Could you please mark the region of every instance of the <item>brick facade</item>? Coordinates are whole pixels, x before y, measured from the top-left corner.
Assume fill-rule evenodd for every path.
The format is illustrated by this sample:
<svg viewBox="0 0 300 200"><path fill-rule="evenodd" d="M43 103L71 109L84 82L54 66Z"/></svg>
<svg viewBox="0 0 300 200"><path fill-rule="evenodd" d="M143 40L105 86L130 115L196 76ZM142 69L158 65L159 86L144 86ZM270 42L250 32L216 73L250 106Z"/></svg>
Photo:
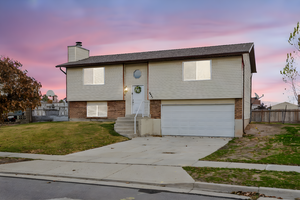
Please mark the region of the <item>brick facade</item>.
<svg viewBox="0 0 300 200"><path fill-rule="evenodd" d="M152 119L161 119L161 100L150 100L150 114Z"/></svg>
<svg viewBox="0 0 300 200"><path fill-rule="evenodd" d="M242 119L242 113L243 115L242 108L242 100L240 97L239 99L235 99L235 119Z"/></svg>
<svg viewBox="0 0 300 200"><path fill-rule="evenodd" d="M117 119L119 117L125 117L125 100L121 101L109 101L107 102L108 108L108 117L106 118L111 119Z"/></svg>
<svg viewBox="0 0 300 200"><path fill-rule="evenodd" d="M87 102L83 101L72 101L70 102L69 103L69 118L95 119L116 119L119 117L124 117L125 115L125 101L108 101L107 104L107 117L87 117Z"/></svg>
<svg viewBox="0 0 300 200"><path fill-rule="evenodd" d="M70 101L69 104L69 118L86 118L87 112L86 108L87 106L87 102L83 101Z"/></svg>

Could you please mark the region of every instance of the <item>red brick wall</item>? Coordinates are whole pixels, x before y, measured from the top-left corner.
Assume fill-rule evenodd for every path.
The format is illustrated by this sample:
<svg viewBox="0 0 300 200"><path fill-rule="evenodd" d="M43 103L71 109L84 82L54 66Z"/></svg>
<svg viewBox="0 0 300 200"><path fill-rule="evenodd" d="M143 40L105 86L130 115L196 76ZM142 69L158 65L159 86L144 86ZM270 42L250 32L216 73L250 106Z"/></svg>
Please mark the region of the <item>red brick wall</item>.
<svg viewBox="0 0 300 200"><path fill-rule="evenodd" d="M69 101L69 118L86 118L87 112L86 108L87 106L87 102L81 101Z"/></svg>
<svg viewBox="0 0 300 200"><path fill-rule="evenodd" d="M161 117L161 100L150 100L150 110L151 118L156 119L160 119Z"/></svg>
<svg viewBox="0 0 300 200"><path fill-rule="evenodd" d="M110 101L106 102L108 103L108 117L106 118L111 119L117 119L119 117L125 117L125 102L124 100L122 101Z"/></svg>
<svg viewBox="0 0 300 200"><path fill-rule="evenodd" d="M117 117L124 117L125 115L125 101L109 101L107 102L108 110L107 117L90 117L87 119L117 119ZM86 119L87 117L87 102L80 102L72 101L74 102L69 102L69 117L72 118L82 118Z"/></svg>
<svg viewBox="0 0 300 200"><path fill-rule="evenodd" d="M235 119L242 119L242 113L243 115L242 110L242 100L241 98L239 99L235 99Z"/></svg>

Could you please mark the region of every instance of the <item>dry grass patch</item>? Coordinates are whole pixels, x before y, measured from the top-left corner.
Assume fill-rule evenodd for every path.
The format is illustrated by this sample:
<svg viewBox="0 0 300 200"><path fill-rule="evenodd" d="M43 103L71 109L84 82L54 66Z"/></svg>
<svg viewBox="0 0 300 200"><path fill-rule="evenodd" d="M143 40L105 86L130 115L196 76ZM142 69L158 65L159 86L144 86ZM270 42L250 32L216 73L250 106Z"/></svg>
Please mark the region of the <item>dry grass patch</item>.
<svg viewBox="0 0 300 200"><path fill-rule="evenodd" d="M238 162L253 163L272 164L295 165L300 165L300 134L299 132L300 128L300 124L294 125L280 125L276 124L272 125L255 124L251 124L250 127L252 127L244 137L240 138L236 138L232 139L229 143L212 154L200 160L217 161Z"/></svg>
<svg viewBox="0 0 300 200"><path fill-rule="evenodd" d="M217 168L201 167L203 168L197 167L183 167L192 177L195 181L215 183L224 184L238 185L260 187L267 187L280 188L300 190L300 173L294 172L269 171L263 170L236 169L230 168Z"/></svg>
<svg viewBox="0 0 300 200"><path fill-rule="evenodd" d="M26 124L15 126L0 127L0 151L7 152L32 153L42 154L61 155L72 153L115 143L128 140L128 138L121 136L113 130L113 123L89 122L45 122L39 123Z"/></svg>

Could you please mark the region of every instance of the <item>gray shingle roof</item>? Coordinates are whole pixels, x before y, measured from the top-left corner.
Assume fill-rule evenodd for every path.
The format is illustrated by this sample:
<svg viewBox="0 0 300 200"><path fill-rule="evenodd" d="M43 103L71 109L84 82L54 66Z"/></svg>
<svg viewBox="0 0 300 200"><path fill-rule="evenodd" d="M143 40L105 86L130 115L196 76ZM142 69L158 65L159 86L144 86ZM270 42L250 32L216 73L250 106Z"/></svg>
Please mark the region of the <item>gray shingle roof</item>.
<svg viewBox="0 0 300 200"><path fill-rule="evenodd" d="M215 46L201 47L191 48L177 49L167 50L153 51L132 53L120 54L107 55L95 56L91 56L85 59L73 62L70 62L58 65L55 67L77 67L97 65L119 64L122 63L133 63L154 61L175 60L183 59L204 58L225 56L229 56L240 55L244 53L250 53L250 59L252 72L256 72L255 58L254 51L254 43L242 43L240 44L235 44Z"/></svg>

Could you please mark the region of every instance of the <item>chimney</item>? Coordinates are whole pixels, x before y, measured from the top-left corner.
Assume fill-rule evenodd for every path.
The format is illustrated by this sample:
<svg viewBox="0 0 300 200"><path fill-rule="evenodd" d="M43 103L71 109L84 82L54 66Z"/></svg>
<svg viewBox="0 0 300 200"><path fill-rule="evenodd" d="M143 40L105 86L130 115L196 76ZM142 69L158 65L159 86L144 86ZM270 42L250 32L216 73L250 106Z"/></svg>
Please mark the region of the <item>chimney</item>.
<svg viewBox="0 0 300 200"><path fill-rule="evenodd" d="M89 58L89 50L86 49L82 47L82 42L76 42L76 45L72 46L68 46L68 62L73 62L81 60L87 58Z"/></svg>
<svg viewBox="0 0 300 200"><path fill-rule="evenodd" d="M80 46L82 46L82 42L76 42L76 46L82 47Z"/></svg>

